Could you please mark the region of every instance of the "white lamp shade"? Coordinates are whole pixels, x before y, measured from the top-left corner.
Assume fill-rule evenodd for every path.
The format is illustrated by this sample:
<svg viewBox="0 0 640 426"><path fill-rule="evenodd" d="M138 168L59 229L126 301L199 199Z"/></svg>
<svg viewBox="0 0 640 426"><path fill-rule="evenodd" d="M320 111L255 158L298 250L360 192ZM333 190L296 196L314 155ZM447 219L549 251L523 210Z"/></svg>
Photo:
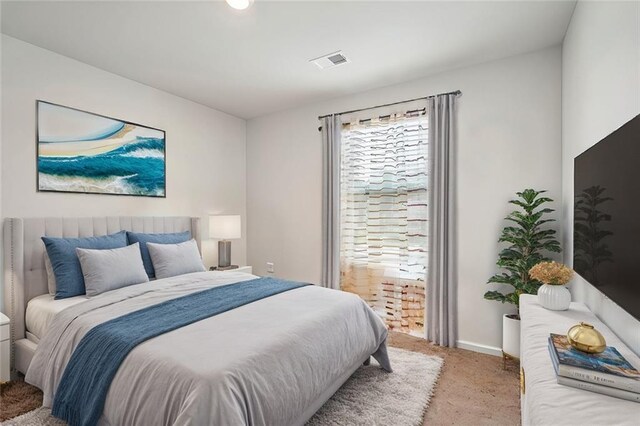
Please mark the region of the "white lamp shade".
<svg viewBox="0 0 640 426"><path fill-rule="evenodd" d="M241 238L241 215L213 215L209 217L209 236L213 239L221 239L225 240L232 239L237 239Z"/></svg>

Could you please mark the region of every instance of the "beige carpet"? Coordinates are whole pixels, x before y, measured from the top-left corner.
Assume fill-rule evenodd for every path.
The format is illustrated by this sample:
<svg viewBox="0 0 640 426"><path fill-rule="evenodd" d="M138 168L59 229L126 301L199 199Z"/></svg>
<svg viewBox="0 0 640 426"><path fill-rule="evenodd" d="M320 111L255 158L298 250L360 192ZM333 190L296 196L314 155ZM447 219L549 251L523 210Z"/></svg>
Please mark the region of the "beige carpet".
<svg viewBox="0 0 640 426"><path fill-rule="evenodd" d="M439 356L444 359L444 366L433 397L424 419L424 425L471 425L475 426L488 425L520 425L519 372L519 366L515 363L507 363L507 370L502 370L502 358L455 348L444 348L431 344L426 340L399 333L390 333L389 345L427 354Z"/></svg>
<svg viewBox="0 0 640 426"><path fill-rule="evenodd" d="M442 348L431 344L425 340L398 333L390 333L389 345L429 355L435 355L444 359L444 365L424 419L424 425L520 425L520 410L518 380L518 367L514 364L508 364L508 370L502 370L501 358L459 349ZM6 420L35 409L41 405L42 396L39 390L22 382L14 382L0 387L0 421Z"/></svg>
<svg viewBox="0 0 640 426"><path fill-rule="evenodd" d="M0 385L0 422L10 419L42 406L42 392L38 389L25 383L21 380L11 382Z"/></svg>

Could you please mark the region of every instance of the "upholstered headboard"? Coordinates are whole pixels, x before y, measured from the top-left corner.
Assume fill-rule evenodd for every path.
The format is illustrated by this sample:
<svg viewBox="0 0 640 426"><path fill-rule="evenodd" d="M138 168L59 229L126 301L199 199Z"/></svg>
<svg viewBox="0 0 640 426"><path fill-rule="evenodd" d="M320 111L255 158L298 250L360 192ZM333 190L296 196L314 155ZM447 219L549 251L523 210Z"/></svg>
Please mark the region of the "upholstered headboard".
<svg viewBox="0 0 640 426"><path fill-rule="evenodd" d="M3 310L11 319L11 342L25 338L25 312L28 301L37 296L48 292L46 272L44 262L44 246L41 236L64 237L68 238L98 236L114 233L124 230L149 233L161 233L190 231L201 248L199 218L187 217L124 217L117 217L12 218L5 219L3 254L4 261Z"/></svg>

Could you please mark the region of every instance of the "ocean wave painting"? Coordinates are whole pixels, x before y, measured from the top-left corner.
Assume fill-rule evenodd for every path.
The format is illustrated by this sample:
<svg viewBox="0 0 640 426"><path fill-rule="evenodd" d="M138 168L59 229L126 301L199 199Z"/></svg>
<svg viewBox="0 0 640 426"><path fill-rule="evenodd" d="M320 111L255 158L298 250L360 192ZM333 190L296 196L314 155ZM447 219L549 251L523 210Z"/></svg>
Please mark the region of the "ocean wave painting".
<svg viewBox="0 0 640 426"><path fill-rule="evenodd" d="M38 191L45 191L114 194L164 197L166 184L165 151L165 132L160 130L38 100Z"/></svg>

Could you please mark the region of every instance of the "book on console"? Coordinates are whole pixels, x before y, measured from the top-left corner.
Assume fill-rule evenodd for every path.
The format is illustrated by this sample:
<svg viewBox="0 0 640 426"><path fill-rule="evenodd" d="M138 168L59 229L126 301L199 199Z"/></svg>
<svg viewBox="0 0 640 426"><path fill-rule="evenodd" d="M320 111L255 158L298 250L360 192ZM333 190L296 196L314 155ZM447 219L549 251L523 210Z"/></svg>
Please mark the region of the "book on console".
<svg viewBox="0 0 640 426"><path fill-rule="evenodd" d="M573 348L568 341L566 336L552 333L549 338L549 351L558 376L619 389L640 394L640 372L635 368L613 347L609 346L601 354L588 354Z"/></svg>
<svg viewBox="0 0 640 426"><path fill-rule="evenodd" d="M553 363L554 369L556 373L557 383L562 385L610 396L635 402L640 403L640 393L633 392L617 388L579 380L559 375L557 364ZM548 350L552 351L553 350L550 346Z"/></svg>

